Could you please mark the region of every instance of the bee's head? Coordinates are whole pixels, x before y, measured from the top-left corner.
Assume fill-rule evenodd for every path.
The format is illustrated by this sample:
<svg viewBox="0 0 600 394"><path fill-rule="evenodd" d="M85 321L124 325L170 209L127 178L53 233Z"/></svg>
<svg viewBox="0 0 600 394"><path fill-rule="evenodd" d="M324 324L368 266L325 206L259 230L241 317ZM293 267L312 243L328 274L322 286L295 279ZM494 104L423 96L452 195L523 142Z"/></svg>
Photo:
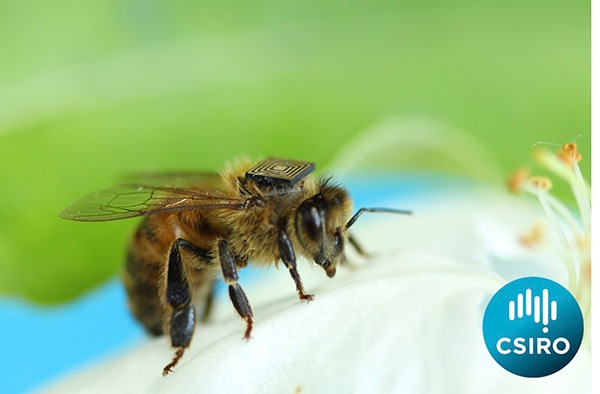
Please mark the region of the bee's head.
<svg viewBox="0 0 600 394"><path fill-rule="evenodd" d="M336 270L336 266L343 257L344 247L347 240L347 225L352 207L352 203L347 191L339 186L329 184L328 179L320 183L319 193L305 200L298 208L296 212L295 229L299 242L309 256L324 269L329 277L334 277Z"/></svg>

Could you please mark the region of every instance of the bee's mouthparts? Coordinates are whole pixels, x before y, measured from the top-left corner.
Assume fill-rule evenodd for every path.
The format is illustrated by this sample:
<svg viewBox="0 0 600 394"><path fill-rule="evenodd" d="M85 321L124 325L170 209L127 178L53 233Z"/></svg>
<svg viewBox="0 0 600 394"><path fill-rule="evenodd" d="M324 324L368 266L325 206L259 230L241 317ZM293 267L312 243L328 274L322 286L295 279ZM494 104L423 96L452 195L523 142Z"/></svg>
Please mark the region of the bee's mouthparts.
<svg viewBox="0 0 600 394"><path fill-rule="evenodd" d="M324 266L327 276L330 278L334 277L336 272L336 268L334 264L333 266L329 261L326 261L326 263Z"/></svg>

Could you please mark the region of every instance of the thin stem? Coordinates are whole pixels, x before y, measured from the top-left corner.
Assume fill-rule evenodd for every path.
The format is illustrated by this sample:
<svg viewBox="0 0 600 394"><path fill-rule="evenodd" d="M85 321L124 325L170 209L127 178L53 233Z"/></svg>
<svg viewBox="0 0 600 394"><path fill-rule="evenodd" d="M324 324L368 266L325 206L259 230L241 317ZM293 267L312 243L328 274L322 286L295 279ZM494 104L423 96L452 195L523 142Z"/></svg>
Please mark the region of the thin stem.
<svg viewBox="0 0 600 394"><path fill-rule="evenodd" d="M563 226L560 223L554 210L548 200L548 193L544 191L540 191L532 188L527 187L523 188L532 194L536 195L557 235L562 246L563 252L567 260L565 265L568 273L568 285L569 289L574 290L578 284L577 275L575 269L578 263L578 253L569 240Z"/></svg>

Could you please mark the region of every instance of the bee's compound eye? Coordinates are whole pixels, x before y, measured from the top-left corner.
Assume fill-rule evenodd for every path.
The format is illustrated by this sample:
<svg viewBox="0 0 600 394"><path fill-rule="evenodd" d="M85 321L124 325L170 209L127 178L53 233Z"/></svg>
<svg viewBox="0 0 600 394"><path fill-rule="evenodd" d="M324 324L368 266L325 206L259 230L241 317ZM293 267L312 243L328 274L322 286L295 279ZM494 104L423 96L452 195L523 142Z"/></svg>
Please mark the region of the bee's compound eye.
<svg viewBox="0 0 600 394"><path fill-rule="evenodd" d="M324 221L322 213L317 204L313 199L309 199L299 206L297 213L298 225L300 225L310 240L317 243L322 243L324 232Z"/></svg>
<svg viewBox="0 0 600 394"><path fill-rule="evenodd" d="M334 246L338 251L342 251L344 246L344 240L342 236L341 230L342 229L338 228L335 233L333 242L334 244Z"/></svg>

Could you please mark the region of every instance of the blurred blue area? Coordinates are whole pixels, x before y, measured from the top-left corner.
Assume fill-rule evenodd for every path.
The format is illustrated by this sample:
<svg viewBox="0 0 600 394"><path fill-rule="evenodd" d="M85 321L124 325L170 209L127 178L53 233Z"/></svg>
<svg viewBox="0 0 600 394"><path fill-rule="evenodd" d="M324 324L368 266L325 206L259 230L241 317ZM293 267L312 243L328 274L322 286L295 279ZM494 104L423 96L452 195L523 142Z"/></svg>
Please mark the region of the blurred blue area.
<svg viewBox="0 0 600 394"><path fill-rule="evenodd" d="M119 280L115 279L83 297L61 307L47 307L35 306L19 300L0 299L0 381L2 385L1 393L17 393L28 392L83 366L132 346L145 337L144 331L134 320L128 310L125 292ZM355 176L342 183L351 191L356 209L365 206L374 206L382 201L390 199L407 200L407 205L394 208L411 209L409 201L433 195L449 188L464 187L474 183L468 180L450 177L414 174L401 176L397 175L383 175L375 177L367 174L361 176ZM249 268L244 270L244 281L249 284L258 279L259 269L253 270ZM226 289L222 286L216 289L221 293Z"/></svg>
<svg viewBox="0 0 600 394"><path fill-rule="evenodd" d="M143 338L144 332L128 313L124 290L119 281L115 279L83 297L67 305L56 307L33 306L22 301L6 299L0 300L0 346L2 354L0 369L0 380L3 393L19 393L28 391L79 366L89 363L98 358L115 352Z"/></svg>

